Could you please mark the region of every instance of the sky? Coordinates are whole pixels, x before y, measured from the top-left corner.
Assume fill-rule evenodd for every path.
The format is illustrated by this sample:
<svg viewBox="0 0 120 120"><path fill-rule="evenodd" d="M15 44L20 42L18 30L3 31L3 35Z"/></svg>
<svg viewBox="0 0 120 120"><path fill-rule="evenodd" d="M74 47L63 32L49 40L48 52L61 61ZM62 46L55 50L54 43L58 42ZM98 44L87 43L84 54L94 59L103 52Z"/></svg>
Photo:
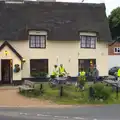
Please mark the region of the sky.
<svg viewBox="0 0 120 120"><path fill-rule="evenodd" d="M84 3L105 3L106 7L106 11L107 17L111 12L111 11L117 7L119 7L120 5L120 0L84 0ZM61 2L59 1L64 2L80 2L83 0L55 0L57 1Z"/></svg>

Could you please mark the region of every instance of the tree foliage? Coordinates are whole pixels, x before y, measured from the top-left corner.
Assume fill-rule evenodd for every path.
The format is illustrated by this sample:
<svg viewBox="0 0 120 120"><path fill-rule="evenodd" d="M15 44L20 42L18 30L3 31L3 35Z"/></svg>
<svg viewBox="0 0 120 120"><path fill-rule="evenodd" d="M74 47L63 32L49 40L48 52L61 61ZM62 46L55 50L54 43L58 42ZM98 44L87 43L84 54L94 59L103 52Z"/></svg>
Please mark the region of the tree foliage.
<svg viewBox="0 0 120 120"><path fill-rule="evenodd" d="M108 18L109 22L109 24L111 32L112 38L115 39L119 36L120 36L120 7L118 7L112 11Z"/></svg>

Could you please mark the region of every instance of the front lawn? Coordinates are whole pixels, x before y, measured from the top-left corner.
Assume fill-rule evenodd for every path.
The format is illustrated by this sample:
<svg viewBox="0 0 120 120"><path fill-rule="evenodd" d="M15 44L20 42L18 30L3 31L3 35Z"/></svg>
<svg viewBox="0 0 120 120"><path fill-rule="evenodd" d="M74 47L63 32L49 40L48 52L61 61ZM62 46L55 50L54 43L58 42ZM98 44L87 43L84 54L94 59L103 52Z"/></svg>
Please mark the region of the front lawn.
<svg viewBox="0 0 120 120"><path fill-rule="evenodd" d="M47 84L49 83L39 83L40 84L36 84L35 89L34 91L30 92L26 92L24 91L19 94L21 94L28 97L32 97L45 100L49 100L58 104L72 104L76 105L81 104L113 104L120 103L120 94L119 92L119 97L117 100L116 95L116 91L112 92L112 90L110 86L105 86L105 89L103 93L103 88L99 88L102 86L96 84L97 88L94 88L98 90L97 96L101 96L101 94L103 94L108 97L104 100L100 98L101 99L90 99L89 94L89 85L87 84L85 85L85 89L84 91L80 90L81 91L76 91L76 90L74 85L64 86L63 87L63 94L64 95L60 96L60 86L53 88L52 88ZM40 85L42 84L43 86L42 94L40 91ZM99 92L99 89L102 89L102 92Z"/></svg>

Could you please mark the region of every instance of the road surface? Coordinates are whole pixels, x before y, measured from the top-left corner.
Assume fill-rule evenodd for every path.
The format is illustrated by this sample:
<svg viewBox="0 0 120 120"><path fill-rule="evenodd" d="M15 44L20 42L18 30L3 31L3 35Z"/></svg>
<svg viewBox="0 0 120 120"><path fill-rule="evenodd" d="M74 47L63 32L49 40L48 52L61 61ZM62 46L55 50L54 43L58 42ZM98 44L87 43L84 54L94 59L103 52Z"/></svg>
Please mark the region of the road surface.
<svg viewBox="0 0 120 120"><path fill-rule="evenodd" d="M120 120L120 105L110 105L108 106L89 106L81 107L63 108L16 108L2 108L1 106L0 111L0 120Z"/></svg>

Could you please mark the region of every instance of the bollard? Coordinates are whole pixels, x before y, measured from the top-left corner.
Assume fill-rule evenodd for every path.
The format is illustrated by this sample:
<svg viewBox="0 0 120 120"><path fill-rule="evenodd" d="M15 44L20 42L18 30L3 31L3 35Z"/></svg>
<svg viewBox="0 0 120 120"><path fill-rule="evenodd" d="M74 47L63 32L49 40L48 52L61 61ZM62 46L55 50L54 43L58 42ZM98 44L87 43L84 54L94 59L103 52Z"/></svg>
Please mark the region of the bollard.
<svg viewBox="0 0 120 120"><path fill-rule="evenodd" d="M94 90L91 85L89 88L89 98L94 98Z"/></svg>
<svg viewBox="0 0 120 120"><path fill-rule="evenodd" d="M61 86L60 89L60 97L64 96L63 95L63 86Z"/></svg>
<svg viewBox="0 0 120 120"><path fill-rule="evenodd" d="M40 84L40 93L43 93L43 86L44 85Z"/></svg>
<svg viewBox="0 0 120 120"><path fill-rule="evenodd" d="M43 85L41 83L40 85L40 90L44 89L43 88Z"/></svg>

